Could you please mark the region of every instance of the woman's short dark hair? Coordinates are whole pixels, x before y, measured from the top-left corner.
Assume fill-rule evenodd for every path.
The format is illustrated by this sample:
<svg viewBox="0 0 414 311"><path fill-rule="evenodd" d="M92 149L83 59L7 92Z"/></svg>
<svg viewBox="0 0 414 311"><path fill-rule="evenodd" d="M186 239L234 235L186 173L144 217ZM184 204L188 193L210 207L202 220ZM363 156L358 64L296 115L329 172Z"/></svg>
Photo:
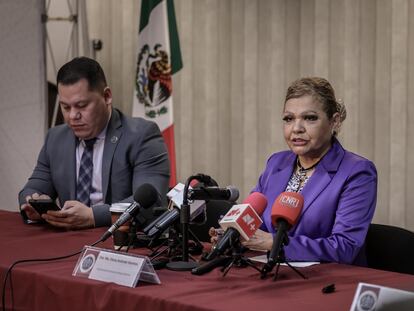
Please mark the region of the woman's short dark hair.
<svg viewBox="0 0 414 311"><path fill-rule="evenodd" d="M293 98L299 98L305 96L311 96L322 104L325 112L330 120L334 114L338 112L341 117L342 122L346 117L346 110L344 104L336 99L334 90L330 83L326 79L318 77L306 77L297 80L292 83L289 87L286 95L285 102Z"/></svg>

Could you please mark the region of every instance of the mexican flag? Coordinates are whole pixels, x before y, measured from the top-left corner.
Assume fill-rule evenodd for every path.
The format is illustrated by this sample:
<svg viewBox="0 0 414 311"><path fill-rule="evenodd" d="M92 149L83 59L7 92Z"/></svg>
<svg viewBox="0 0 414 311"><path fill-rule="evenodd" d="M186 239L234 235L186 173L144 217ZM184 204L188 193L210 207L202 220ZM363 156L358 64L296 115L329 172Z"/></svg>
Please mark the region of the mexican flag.
<svg viewBox="0 0 414 311"><path fill-rule="evenodd" d="M170 185L172 187L176 185L176 173L174 135L172 88L172 75L182 68L182 62L175 16L173 0L142 0L138 39L138 49L133 108L133 116L140 117L156 122L161 130L168 149L170 160L170 170L171 174Z"/></svg>

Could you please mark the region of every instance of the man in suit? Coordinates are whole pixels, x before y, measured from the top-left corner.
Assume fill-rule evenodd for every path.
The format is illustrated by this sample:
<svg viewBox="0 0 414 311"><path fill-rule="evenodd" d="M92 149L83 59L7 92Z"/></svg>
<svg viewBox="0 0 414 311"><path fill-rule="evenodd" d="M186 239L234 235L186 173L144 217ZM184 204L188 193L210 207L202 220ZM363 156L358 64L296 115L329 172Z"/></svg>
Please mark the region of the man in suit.
<svg viewBox="0 0 414 311"><path fill-rule="evenodd" d="M167 150L159 129L155 123L139 118L130 118L125 116L118 110L112 107L112 91L107 85L104 73L100 65L94 60L84 57L79 57L62 66L57 75L57 82L60 106L66 124L54 127L49 130L44 144L40 152L37 164L30 178L19 194L20 211L25 220L34 221L43 219L54 226L71 229L77 229L110 225L111 221L109 209L110 204L116 202L133 202L133 192L142 184L149 183L156 188L160 196L159 205L163 200L168 189L169 173L169 164ZM28 202L39 198L59 199L62 211L49 211L41 217Z"/></svg>

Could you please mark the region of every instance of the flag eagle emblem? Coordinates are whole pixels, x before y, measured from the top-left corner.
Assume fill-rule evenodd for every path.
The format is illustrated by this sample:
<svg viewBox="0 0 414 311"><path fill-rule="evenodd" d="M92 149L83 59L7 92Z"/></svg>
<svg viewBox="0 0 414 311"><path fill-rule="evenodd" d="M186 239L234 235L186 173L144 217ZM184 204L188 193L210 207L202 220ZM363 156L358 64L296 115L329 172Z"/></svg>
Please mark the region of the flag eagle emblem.
<svg viewBox="0 0 414 311"><path fill-rule="evenodd" d="M136 95L139 103L144 105L146 116L152 119L168 112L168 107L162 104L171 96L172 90L171 67L168 54L161 44L155 44L152 50L149 45L145 44L139 52L137 64L136 85Z"/></svg>

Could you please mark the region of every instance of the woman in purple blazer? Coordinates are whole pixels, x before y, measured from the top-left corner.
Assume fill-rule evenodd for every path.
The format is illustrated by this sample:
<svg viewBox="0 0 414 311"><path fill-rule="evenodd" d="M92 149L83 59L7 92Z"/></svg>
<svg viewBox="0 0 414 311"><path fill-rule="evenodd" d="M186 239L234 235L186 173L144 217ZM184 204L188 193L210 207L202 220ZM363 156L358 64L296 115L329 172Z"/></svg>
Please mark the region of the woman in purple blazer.
<svg viewBox="0 0 414 311"><path fill-rule="evenodd" d="M364 257L362 253L358 256L364 244L367 231L375 210L377 190L377 175L375 166L371 161L345 150L336 138L339 128L346 115L344 105L336 100L333 88L327 80L315 77L300 79L292 83L287 92L283 114L283 127L284 137L291 150L273 154L268 161L266 167L253 191L261 192L268 198L268 204L263 216L264 223L261 229L244 245L257 249L270 250L273 242L274 229L271 223L271 211L274 201L282 191L300 192L304 198L304 205L297 223L289 230L289 244L284 247L286 259L293 261L321 261L364 264Z"/></svg>

